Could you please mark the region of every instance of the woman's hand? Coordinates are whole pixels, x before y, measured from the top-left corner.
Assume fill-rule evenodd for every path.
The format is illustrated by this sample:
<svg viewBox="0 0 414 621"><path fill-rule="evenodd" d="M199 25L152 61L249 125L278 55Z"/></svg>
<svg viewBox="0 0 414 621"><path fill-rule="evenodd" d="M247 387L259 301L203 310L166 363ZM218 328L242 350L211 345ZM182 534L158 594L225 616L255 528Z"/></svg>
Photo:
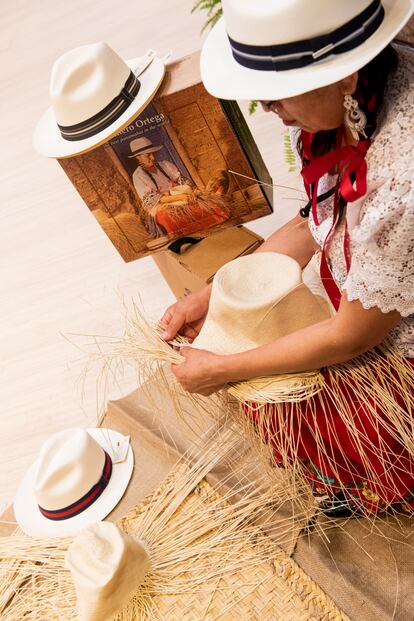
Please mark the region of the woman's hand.
<svg viewBox="0 0 414 621"><path fill-rule="evenodd" d="M211 284L199 292L185 297L168 308L164 314L160 322L164 329L163 338L167 341L171 340L178 334L186 338L191 342L197 337L204 322L208 309L211 290Z"/></svg>
<svg viewBox="0 0 414 621"><path fill-rule="evenodd" d="M177 380L187 392L200 394L204 396L208 396L224 387L227 382L226 373L226 356L218 355L208 351L187 347L181 347L180 354L186 359L180 364L172 364L171 368Z"/></svg>

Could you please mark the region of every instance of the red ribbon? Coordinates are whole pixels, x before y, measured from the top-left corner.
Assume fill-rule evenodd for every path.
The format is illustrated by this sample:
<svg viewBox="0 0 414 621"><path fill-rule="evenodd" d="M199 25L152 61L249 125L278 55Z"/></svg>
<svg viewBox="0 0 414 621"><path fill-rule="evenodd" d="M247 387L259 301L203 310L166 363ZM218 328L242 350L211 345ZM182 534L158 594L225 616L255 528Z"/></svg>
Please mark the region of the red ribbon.
<svg viewBox="0 0 414 621"><path fill-rule="evenodd" d="M317 210L318 185L321 178L332 169L338 167L338 179L335 191L333 217L332 225L325 240L322 251L321 266L321 275L322 281L334 307L338 310L341 297L341 292L335 282L327 260L327 251L334 231L339 221L340 214L339 205L339 194L348 204L365 195L367 188L367 166L365 157L371 143L368 139L359 141L356 147L350 145L339 147L328 153L319 157L313 158L311 148L313 135L302 130L303 158L309 161L303 168L301 172L308 196L312 201L312 214L315 224L319 225ZM344 241L344 254L348 273L350 268L350 247L348 231L346 229Z"/></svg>

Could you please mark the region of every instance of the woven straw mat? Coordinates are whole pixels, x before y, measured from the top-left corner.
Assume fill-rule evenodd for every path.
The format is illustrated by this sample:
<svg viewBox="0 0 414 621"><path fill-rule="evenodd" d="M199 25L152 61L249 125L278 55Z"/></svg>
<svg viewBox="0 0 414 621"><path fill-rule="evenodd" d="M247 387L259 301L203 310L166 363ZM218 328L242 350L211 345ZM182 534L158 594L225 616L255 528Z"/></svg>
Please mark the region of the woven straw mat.
<svg viewBox="0 0 414 621"><path fill-rule="evenodd" d="M156 595L153 601L157 619L164 621L327 621L351 621L324 592L296 563L267 536L263 534L263 540L256 544L274 549L273 563L265 562L256 565L253 569L245 569L224 575L219 581L214 592L209 590L177 595ZM177 512L191 512L195 521L203 516L205 503L217 498L217 494L204 478L192 493L187 496ZM134 533L134 523L145 508L145 501L118 521L118 525L126 532ZM155 498L162 486L150 497ZM183 575L186 569L183 565Z"/></svg>

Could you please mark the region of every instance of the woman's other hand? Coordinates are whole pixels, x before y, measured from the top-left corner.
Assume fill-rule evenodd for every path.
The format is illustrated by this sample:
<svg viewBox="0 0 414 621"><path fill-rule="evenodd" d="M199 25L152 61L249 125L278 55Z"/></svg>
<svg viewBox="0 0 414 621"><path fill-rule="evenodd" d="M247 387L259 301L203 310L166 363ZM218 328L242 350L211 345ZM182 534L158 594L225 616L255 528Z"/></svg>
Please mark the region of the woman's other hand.
<svg viewBox="0 0 414 621"><path fill-rule="evenodd" d="M208 351L189 347L182 347L179 352L185 359L181 364L172 364L171 368L177 380L187 392L200 394L204 396L208 396L224 387L227 382L226 375L226 356L218 355Z"/></svg>
<svg viewBox="0 0 414 621"><path fill-rule="evenodd" d="M202 290L194 294L190 294L169 307L164 314L160 322L164 330L163 335L164 340L168 341L173 339L178 334L186 338L191 342L197 337L204 322L208 309L211 291L211 285L209 285Z"/></svg>

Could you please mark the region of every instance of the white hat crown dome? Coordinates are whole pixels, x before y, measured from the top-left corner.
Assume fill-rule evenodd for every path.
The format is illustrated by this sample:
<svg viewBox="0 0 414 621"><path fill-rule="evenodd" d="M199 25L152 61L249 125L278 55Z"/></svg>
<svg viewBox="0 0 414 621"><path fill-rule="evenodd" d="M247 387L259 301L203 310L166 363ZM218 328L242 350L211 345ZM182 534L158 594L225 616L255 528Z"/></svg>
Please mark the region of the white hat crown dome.
<svg viewBox="0 0 414 621"><path fill-rule="evenodd" d="M92 117L103 109L118 95L130 74L131 70L125 61L110 47L104 41L78 47L67 52L56 60L52 69L50 81L50 96L56 120L62 126L76 125Z"/></svg>
<svg viewBox="0 0 414 621"><path fill-rule="evenodd" d="M114 524L110 522L99 522L80 532L69 547L66 556L66 563L71 572L77 595L77 606L81 618L90 621L112 621L121 610L127 605L129 600L144 581L150 567L150 561L146 547L142 542L134 539L129 535L123 532Z"/></svg>
<svg viewBox="0 0 414 621"><path fill-rule="evenodd" d="M86 494L101 478L105 462L105 453L101 446L96 442L86 430L76 428L59 432L47 440L41 449L35 480L34 490L38 503L41 507L50 511L59 510L76 502Z"/></svg>
<svg viewBox="0 0 414 621"><path fill-rule="evenodd" d="M404 26L413 13L414 0L287 0L222 0L223 16L214 26L204 42L200 62L202 80L207 90L217 98L232 100L278 100L295 96L335 83L364 67L386 47Z"/></svg>
<svg viewBox="0 0 414 621"><path fill-rule="evenodd" d="M366 0L312 0L222 0L223 13L227 31L230 37L236 41L245 44L262 46L288 43L318 36L333 31L363 11L373 0Z"/></svg>
<svg viewBox="0 0 414 621"><path fill-rule="evenodd" d="M87 585L92 586L101 586L113 577L114 568L118 567L125 552L126 544L119 529L110 522L100 522L89 527L80 533L69 549L66 557L67 563L71 570L77 574L81 574Z"/></svg>

